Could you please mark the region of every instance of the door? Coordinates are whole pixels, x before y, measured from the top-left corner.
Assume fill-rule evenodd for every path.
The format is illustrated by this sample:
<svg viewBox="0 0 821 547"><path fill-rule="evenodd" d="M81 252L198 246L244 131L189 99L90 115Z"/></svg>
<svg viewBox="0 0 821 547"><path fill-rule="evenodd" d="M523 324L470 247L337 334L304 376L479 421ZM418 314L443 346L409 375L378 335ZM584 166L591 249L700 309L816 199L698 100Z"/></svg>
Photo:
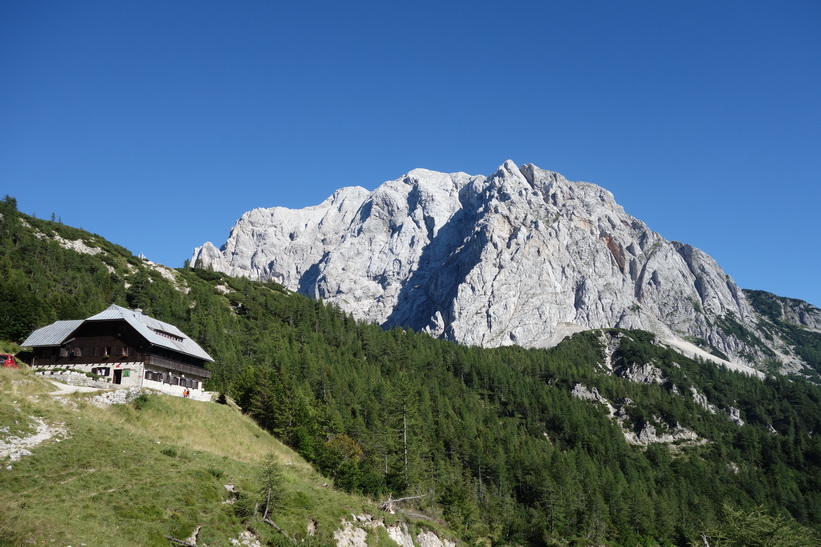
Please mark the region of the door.
<svg viewBox="0 0 821 547"><path fill-rule="evenodd" d="M116 369L112 372L114 373L113 382L115 384L121 384L122 382L122 372L124 372L120 369Z"/></svg>

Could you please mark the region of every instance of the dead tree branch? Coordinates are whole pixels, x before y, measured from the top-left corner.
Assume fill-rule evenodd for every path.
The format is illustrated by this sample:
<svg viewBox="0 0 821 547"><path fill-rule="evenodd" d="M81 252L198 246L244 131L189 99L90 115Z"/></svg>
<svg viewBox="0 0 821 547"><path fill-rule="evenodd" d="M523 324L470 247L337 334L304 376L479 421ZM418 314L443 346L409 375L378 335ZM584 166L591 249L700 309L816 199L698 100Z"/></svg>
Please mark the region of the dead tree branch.
<svg viewBox="0 0 821 547"><path fill-rule="evenodd" d="M380 509L385 512L394 513L396 509L395 508L395 504L406 501L422 498L427 496L429 494L421 494L423 495L410 496L396 499L392 499L392 495L389 495L389 498L380 505Z"/></svg>

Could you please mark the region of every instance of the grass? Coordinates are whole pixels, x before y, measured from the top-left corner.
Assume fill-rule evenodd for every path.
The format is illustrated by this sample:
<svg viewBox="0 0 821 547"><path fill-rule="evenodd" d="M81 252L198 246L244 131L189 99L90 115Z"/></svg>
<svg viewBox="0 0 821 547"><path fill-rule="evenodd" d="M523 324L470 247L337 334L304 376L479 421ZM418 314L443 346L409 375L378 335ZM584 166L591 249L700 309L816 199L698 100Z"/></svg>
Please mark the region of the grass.
<svg viewBox="0 0 821 547"><path fill-rule="evenodd" d="M4 340L0 340L0 353L18 354L22 349L18 344Z"/></svg>
<svg viewBox="0 0 821 547"><path fill-rule="evenodd" d="M377 513L377 509L365 499L324 487L328 481L302 459L232 407L152 394L135 404L98 408L89 401L94 394L75 394L60 401L49 395L54 386L25 370L0 370L0 427L15 428L18 434L31 434L31 416L37 416L50 424L64 424L68 438L48 441L30 450L34 453L16 462L0 462L0 545L170 545L165 536L186 539L199 527L200 544L227 545L245 529L252 529L263 542L279 543L283 536L256 518L243 521L226 501L232 497L223 485L233 484L243 497L253 498L262 461L267 453L274 453L282 467L285 495L272 519L292 537L306 539L308 521L318 522L316 536L308 541L314 545L331 544L341 519L356 513Z"/></svg>

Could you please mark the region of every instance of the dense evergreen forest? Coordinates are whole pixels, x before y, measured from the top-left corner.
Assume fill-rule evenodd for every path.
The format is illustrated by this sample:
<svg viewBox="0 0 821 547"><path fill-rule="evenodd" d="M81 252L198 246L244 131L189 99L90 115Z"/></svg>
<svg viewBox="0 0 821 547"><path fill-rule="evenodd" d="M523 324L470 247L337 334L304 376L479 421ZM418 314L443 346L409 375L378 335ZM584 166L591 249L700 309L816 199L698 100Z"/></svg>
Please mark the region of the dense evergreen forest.
<svg viewBox="0 0 821 547"><path fill-rule="evenodd" d="M336 487L380 498L420 495L407 506L445 520L464 540L489 544L548 545L622 545L755 544L738 538L756 528L779 539L778 545L817 545L821 523L821 389L805 381L775 376L760 380L687 358L656 343L652 334L639 331L582 332L549 350L468 348L403 329L386 330L358 322L334 308L287 291L277 284L253 282L199 269L162 270L91 233L18 213L14 199L6 197L0 206L0 340L19 342L35 328L58 319L86 318L113 303L134 308L176 325L197 340L215 359L211 388L233 398L240 407L332 478ZM651 423L659 432L684 427L697 433L698 439L637 446L626 443L624 430L638 432ZM662 383L635 383L602 366L608 356L619 366L651 363L663 372ZM606 400L619 402L625 414L621 425L601 404L572 396L577 383L595 389ZM614 355L606 356L602 340L620 340ZM697 402L690 388L707 397L712 410ZM67 241L83 241L85 252L68 249ZM737 408L744 425L736 425L727 414Z"/></svg>

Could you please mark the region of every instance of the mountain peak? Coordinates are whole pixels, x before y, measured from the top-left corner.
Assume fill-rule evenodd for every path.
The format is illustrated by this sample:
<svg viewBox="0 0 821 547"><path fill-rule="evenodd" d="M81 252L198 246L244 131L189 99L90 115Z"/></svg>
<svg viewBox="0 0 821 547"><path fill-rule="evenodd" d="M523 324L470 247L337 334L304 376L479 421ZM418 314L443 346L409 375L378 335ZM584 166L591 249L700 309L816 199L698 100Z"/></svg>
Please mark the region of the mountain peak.
<svg viewBox="0 0 821 547"><path fill-rule="evenodd" d="M502 170L506 171L510 173L520 173L519 168L516 163L512 160L508 159L499 167L500 172Z"/></svg>
<svg viewBox="0 0 821 547"><path fill-rule="evenodd" d="M513 179L518 181L527 182L527 180L518 166L511 160L506 160L497 170L495 174L490 178L501 178L509 180Z"/></svg>

